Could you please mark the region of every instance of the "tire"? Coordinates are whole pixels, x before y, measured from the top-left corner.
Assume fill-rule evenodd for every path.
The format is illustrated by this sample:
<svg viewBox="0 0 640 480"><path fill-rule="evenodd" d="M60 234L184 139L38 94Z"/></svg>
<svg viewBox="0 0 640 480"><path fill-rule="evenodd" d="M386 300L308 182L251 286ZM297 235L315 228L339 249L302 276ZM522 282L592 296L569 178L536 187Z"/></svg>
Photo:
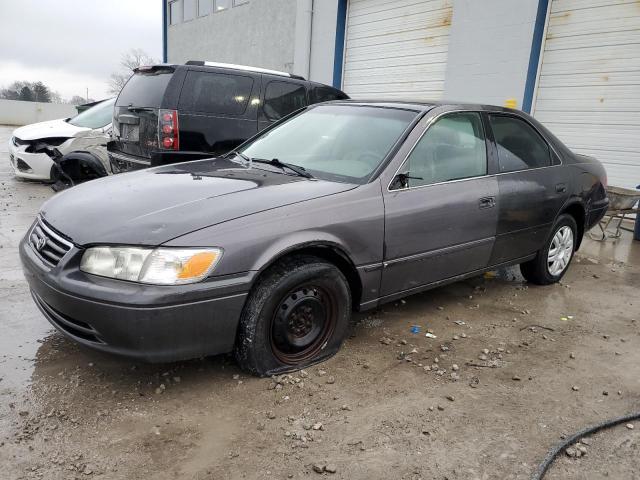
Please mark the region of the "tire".
<svg viewBox="0 0 640 480"><path fill-rule="evenodd" d="M351 294L347 280L337 267L314 256L295 256L283 260L271 267L261 276L249 295L241 316L235 348L235 357L241 368L254 375L265 376L299 370L327 359L338 351L345 337L351 314Z"/></svg>
<svg viewBox="0 0 640 480"><path fill-rule="evenodd" d="M521 273L528 282L540 285L546 285L559 282L566 272L575 252L577 240L577 225L575 220L571 215L563 214L558 217L551 230L551 235L547 240L544 247L538 252L535 258L520 265ZM554 247L557 255L553 255ZM552 255L548 255L551 249Z"/></svg>

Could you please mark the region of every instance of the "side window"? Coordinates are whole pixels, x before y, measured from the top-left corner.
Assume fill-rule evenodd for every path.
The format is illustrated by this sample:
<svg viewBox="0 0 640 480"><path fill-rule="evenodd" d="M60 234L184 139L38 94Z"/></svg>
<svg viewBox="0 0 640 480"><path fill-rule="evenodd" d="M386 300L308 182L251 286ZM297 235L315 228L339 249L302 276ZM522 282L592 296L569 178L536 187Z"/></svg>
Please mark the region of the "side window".
<svg viewBox="0 0 640 480"><path fill-rule="evenodd" d="M196 0L183 0L183 21L188 21L194 19L196 15Z"/></svg>
<svg viewBox="0 0 640 480"><path fill-rule="evenodd" d="M474 112L451 113L442 117L429 127L409 156L401 171L409 177L404 186L412 187L485 175L487 174L487 156L484 132L480 115Z"/></svg>
<svg viewBox="0 0 640 480"><path fill-rule="evenodd" d="M214 0L214 12L225 10L231 7L231 0Z"/></svg>
<svg viewBox="0 0 640 480"><path fill-rule="evenodd" d="M229 115L241 115L245 112L253 86L253 81L251 77L236 75L189 71L187 74L180 98L178 108L185 111Z"/></svg>
<svg viewBox="0 0 640 480"><path fill-rule="evenodd" d="M267 119L271 121L277 120L296 110L305 107L307 104L305 87L303 85L286 82L272 81L267 86L265 90L263 112Z"/></svg>
<svg viewBox="0 0 640 480"><path fill-rule="evenodd" d="M322 86L316 86L311 89L310 94L310 104L320 103L335 100L339 100L348 99L348 96L342 92L336 89L328 87Z"/></svg>
<svg viewBox="0 0 640 480"><path fill-rule="evenodd" d="M210 0L198 0L198 12L197 12L199 17L208 15L211 13L212 7L212 1Z"/></svg>
<svg viewBox="0 0 640 480"><path fill-rule="evenodd" d="M169 2L169 25L175 25L181 22L181 17L180 4L178 0Z"/></svg>
<svg viewBox="0 0 640 480"><path fill-rule="evenodd" d="M501 173L550 166L551 162L550 148L546 142L529 124L522 120L514 117L501 115L489 115L490 123L498 149L499 169Z"/></svg>

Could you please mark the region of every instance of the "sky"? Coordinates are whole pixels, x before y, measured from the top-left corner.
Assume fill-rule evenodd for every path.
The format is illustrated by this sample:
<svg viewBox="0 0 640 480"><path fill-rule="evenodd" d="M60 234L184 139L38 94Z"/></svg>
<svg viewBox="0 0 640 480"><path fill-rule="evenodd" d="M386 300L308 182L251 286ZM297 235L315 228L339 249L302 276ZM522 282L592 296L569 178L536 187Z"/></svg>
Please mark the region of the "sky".
<svg viewBox="0 0 640 480"><path fill-rule="evenodd" d="M5 87L17 80L41 81L64 98L69 98L75 95L86 96L86 88L93 99L107 98L109 74L120 70L119 63L122 55L132 48L140 48L160 62L162 58L162 0L0 0L0 87Z"/></svg>

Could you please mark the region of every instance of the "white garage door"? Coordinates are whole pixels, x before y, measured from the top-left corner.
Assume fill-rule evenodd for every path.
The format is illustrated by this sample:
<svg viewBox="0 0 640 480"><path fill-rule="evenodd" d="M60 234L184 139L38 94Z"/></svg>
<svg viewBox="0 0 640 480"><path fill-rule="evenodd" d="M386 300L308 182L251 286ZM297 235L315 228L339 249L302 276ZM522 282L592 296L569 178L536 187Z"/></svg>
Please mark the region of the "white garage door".
<svg viewBox="0 0 640 480"><path fill-rule="evenodd" d="M399 98L422 100L439 100L443 93L449 36L453 8L451 0L350 0L348 5L343 78L343 90L354 98L390 99Z"/></svg>
<svg viewBox="0 0 640 480"><path fill-rule="evenodd" d="M594 156L605 164L608 174L609 184L632 188L640 184L640 5L634 0L552 0L534 111L534 115L576 152Z"/></svg>

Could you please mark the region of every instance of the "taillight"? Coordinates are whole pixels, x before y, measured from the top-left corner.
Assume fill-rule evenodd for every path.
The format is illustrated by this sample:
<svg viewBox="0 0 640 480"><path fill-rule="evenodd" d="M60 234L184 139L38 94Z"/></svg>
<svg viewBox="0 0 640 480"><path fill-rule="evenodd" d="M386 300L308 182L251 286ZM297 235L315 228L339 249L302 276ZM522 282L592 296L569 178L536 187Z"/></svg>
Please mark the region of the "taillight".
<svg viewBox="0 0 640 480"><path fill-rule="evenodd" d="M159 147L164 149L173 150L179 150L179 141L178 118L178 111L174 110L159 110L158 127Z"/></svg>

